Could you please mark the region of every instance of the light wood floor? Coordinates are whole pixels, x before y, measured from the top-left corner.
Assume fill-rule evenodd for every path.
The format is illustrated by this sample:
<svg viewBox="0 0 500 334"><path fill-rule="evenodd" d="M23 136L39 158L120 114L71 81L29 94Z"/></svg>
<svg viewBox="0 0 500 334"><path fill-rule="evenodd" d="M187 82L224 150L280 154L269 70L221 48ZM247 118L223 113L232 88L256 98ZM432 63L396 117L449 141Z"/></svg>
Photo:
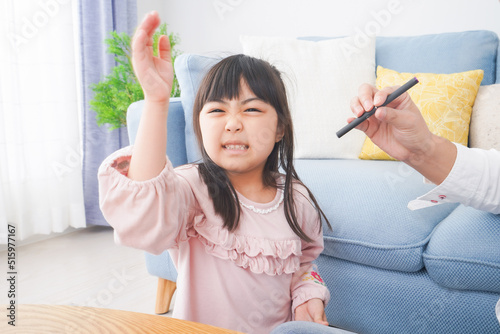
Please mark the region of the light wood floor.
<svg viewBox="0 0 500 334"><path fill-rule="evenodd" d="M111 227L94 226L67 234L41 241L17 247L16 251L18 280L17 285L17 304L50 304L88 306L123 310L154 314L157 282L157 278L149 275L146 269L143 251L115 245ZM2 266L6 265L6 251L1 253ZM6 293L2 293L3 304L7 304ZM171 310L166 315L171 315Z"/></svg>

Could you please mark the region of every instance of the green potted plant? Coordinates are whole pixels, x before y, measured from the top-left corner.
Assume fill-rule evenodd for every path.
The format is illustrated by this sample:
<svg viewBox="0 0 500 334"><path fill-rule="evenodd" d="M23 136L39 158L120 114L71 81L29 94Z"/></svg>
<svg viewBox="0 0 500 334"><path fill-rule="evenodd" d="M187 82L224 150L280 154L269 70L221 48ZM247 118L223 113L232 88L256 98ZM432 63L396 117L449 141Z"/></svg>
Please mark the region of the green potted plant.
<svg viewBox="0 0 500 334"><path fill-rule="evenodd" d="M126 125L126 118L127 110L132 103L143 100L145 96L133 70L131 55L131 37L126 33L118 33L114 31L110 35L112 37L104 40L107 45L107 52L114 55L114 58L117 64L112 70L112 72L99 82L90 86L94 93L94 96L90 103L91 108L96 112L96 121L99 126L108 124L110 130L116 129ZM157 45L159 36L163 35L167 35L167 25L164 23L158 28L153 37L153 45L154 55L157 56ZM175 47L179 42L179 37L171 32L168 36L170 41L172 53L172 63L180 53ZM171 97L176 97L180 96L180 91L178 82L176 76L174 75Z"/></svg>

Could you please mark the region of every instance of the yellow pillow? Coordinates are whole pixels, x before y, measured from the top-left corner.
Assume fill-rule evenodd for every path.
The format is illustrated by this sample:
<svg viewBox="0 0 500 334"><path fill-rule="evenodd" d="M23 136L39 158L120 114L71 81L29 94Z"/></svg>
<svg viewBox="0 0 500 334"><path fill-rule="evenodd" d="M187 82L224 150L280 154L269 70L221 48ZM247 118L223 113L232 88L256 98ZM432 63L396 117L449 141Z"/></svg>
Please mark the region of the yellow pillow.
<svg viewBox="0 0 500 334"><path fill-rule="evenodd" d="M420 110L431 132L452 141L467 146L470 119L473 105L484 74L483 70L474 70L460 73L448 74L416 73L401 73L378 66L377 71L376 86L378 90L388 86L400 86L413 77L417 77L419 83L407 92ZM395 160L377 146L367 137L359 157L361 159Z"/></svg>

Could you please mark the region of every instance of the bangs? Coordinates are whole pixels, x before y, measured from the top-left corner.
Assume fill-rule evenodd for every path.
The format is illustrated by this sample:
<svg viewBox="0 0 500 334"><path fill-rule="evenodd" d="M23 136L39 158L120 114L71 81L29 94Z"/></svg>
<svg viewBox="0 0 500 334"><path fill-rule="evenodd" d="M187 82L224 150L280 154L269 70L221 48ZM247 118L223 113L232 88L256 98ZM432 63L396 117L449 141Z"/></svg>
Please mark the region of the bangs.
<svg viewBox="0 0 500 334"><path fill-rule="evenodd" d="M276 109L279 105L273 96L277 96L276 87L277 78L281 81L279 73L271 66L268 63L255 58L244 55L236 55L224 59L213 67L211 69L205 78L205 82L199 87L206 87L205 91L199 91L199 96L201 105L211 101L231 100L239 97L242 79L246 83L252 92L260 99L272 105Z"/></svg>

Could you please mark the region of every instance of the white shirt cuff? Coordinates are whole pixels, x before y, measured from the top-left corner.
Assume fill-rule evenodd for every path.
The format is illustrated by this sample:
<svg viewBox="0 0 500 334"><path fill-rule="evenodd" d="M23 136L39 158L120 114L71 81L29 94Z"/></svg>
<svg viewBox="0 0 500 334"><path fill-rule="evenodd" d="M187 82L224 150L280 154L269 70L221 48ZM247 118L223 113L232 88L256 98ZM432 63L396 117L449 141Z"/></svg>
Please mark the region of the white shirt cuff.
<svg viewBox="0 0 500 334"><path fill-rule="evenodd" d="M439 185L424 195L408 203L408 209L415 210L425 208L444 203L454 203L458 202L466 204L469 200L470 196L475 193L478 184L477 177L473 176L481 173L475 173L474 170L482 167L476 164L481 164L481 160L474 164L475 159L470 156L473 152L462 145L454 143L457 148L457 155L456 160L447 178ZM430 181L424 178L424 183L431 183Z"/></svg>

